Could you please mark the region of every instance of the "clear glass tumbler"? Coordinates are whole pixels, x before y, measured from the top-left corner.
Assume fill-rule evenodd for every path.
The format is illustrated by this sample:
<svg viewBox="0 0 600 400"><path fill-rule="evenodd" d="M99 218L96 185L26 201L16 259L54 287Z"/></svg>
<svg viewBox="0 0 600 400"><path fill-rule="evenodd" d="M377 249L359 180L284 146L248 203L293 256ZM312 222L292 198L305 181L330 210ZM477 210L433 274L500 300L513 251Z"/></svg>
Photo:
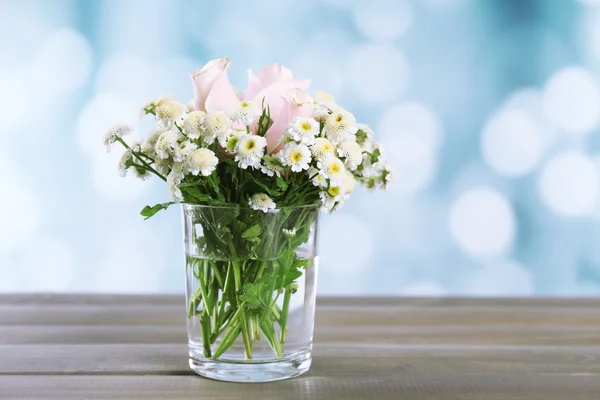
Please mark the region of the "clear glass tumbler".
<svg viewBox="0 0 600 400"><path fill-rule="evenodd" d="M310 367L313 335L317 274L318 268L317 239L319 206L286 207L265 212L237 206L207 206L182 204L186 268L186 288L187 326L190 368L200 375L219 380L241 382L264 382L290 378L306 372Z"/></svg>

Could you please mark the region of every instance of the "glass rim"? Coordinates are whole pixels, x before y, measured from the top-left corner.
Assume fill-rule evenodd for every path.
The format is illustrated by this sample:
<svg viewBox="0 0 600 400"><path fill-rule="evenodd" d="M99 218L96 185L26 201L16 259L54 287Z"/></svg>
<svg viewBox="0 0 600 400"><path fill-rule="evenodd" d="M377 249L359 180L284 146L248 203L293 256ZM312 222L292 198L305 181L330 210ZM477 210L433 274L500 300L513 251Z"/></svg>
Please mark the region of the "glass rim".
<svg viewBox="0 0 600 400"><path fill-rule="evenodd" d="M184 209L202 208L211 209L235 209L244 210L261 211L253 209L249 206L243 206L237 203L230 203L232 204L227 206L219 205L204 205L200 204L186 203L183 202L178 204ZM306 205L286 206L281 207L277 207L271 210L272 211L288 209L307 209L314 208L318 210L323 206L320 204L310 204Z"/></svg>

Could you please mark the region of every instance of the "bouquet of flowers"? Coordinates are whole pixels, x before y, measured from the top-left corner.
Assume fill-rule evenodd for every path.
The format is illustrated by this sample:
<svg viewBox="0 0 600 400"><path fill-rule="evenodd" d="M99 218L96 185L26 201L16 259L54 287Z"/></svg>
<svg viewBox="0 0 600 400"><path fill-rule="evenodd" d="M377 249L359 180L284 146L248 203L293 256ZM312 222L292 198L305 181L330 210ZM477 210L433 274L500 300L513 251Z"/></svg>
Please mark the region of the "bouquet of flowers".
<svg viewBox="0 0 600 400"><path fill-rule="evenodd" d="M141 215L148 218L175 203L183 203L184 211L202 233L192 235L193 249L188 251L187 260L188 274L195 283L188 296L188 319L197 321L204 357L218 359L241 337L246 359L252 359L253 345L263 335L278 358L284 351L290 298L297 287L297 280L311 264L296 251L308 239L319 208L327 212L338 209L353 191L357 182L368 189L387 188L391 180L391 171L385 160L383 149L368 126L357 123L355 117L336 103L330 95L322 92L310 95L306 92L311 80L295 79L290 70L278 64L263 67L257 77L249 70L247 91L240 93L228 81L229 58L222 58L211 61L191 75L195 97L186 105L170 97L162 97L142 105L142 116L151 115L156 119L156 125L142 142L128 144L124 139L133 129L125 125L116 125L108 129L103 142L109 151L115 142L126 148L118 167L123 177L129 170L143 180L154 174L165 182L172 201L143 208Z"/></svg>

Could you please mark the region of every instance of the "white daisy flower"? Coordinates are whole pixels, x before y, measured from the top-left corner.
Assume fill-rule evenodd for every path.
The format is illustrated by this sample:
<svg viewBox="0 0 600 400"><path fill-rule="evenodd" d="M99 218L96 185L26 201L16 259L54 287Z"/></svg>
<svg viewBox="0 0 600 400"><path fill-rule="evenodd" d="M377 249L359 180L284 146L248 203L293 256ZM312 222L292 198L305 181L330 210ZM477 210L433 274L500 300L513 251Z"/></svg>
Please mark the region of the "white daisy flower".
<svg viewBox="0 0 600 400"><path fill-rule="evenodd" d="M270 212L270 211L275 209L276 205L274 201L265 193L257 193L250 197L249 202L250 207L255 210L260 210L266 213Z"/></svg>
<svg viewBox="0 0 600 400"><path fill-rule="evenodd" d="M280 163L277 162L272 159L267 159L269 160L263 160L264 162L260 167L261 172L271 177L276 176L281 176L282 171L283 173L283 168Z"/></svg>
<svg viewBox="0 0 600 400"><path fill-rule="evenodd" d="M165 132L165 131L155 126L149 133L147 138L142 142L141 147L142 152L152 158L155 158L156 154L155 149L156 144L161 134Z"/></svg>
<svg viewBox="0 0 600 400"><path fill-rule="evenodd" d="M169 158L163 159L159 157L155 159L155 167L156 171L163 175L167 174L170 170L173 164L173 160Z"/></svg>
<svg viewBox="0 0 600 400"><path fill-rule="evenodd" d="M140 179L142 180L146 180L150 178L152 174L151 173L151 172L145 169L136 167L133 167L132 169L135 176Z"/></svg>
<svg viewBox="0 0 600 400"><path fill-rule="evenodd" d="M188 137L192 139L198 139L203 131L203 127L202 123L206 115L206 113L202 111L193 111L186 115L183 120L182 129L184 134Z"/></svg>
<svg viewBox="0 0 600 400"><path fill-rule="evenodd" d="M155 147L155 151L159 157L159 158L166 159L174 155L175 151L178 149L179 145L178 141L183 137L179 131L175 129L171 129L162 133L159 137L156 143Z"/></svg>
<svg viewBox="0 0 600 400"><path fill-rule="evenodd" d="M345 140L350 139L354 140L354 136L357 131L356 120L352 114L344 110L340 109L329 115L325 121L323 131L325 135L332 143L337 144Z"/></svg>
<svg viewBox="0 0 600 400"><path fill-rule="evenodd" d="M173 100L169 100L164 102L159 105L157 104L155 109L156 117L160 124L164 127L170 128L174 123L181 120L187 111L186 107L183 103Z"/></svg>
<svg viewBox="0 0 600 400"><path fill-rule="evenodd" d="M108 128L105 134L103 142L106 148L107 152L110 152L111 148L111 144L115 142L117 138L121 138L126 135L131 133L134 129L130 126L125 124L115 124Z"/></svg>
<svg viewBox="0 0 600 400"><path fill-rule="evenodd" d="M119 173L121 177L125 177L127 173L127 169L128 169L130 165L128 166L132 161L133 156L131 150L127 149L123 154L119 162L118 167Z"/></svg>
<svg viewBox="0 0 600 400"><path fill-rule="evenodd" d="M363 155L360 147L358 143L354 141L350 140L345 140L338 144L337 149L337 153L339 157L344 159L344 162L347 168L351 170L355 170L363 161Z"/></svg>
<svg viewBox="0 0 600 400"><path fill-rule="evenodd" d="M343 202L343 198L344 192L342 187L335 185L331 185L327 190L319 193L323 205L323 209L328 212L332 212L335 208L339 208Z"/></svg>
<svg viewBox="0 0 600 400"><path fill-rule="evenodd" d="M190 99L186 105L187 112L190 113L195 111L195 99L193 98L191 99Z"/></svg>
<svg viewBox="0 0 600 400"><path fill-rule="evenodd" d="M308 175L312 182L314 186L322 188L328 187L328 183L327 178L320 174L319 170L313 167L311 167L308 171Z"/></svg>
<svg viewBox="0 0 600 400"><path fill-rule="evenodd" d="M212 144L217 137L224 135L228 133L231 127L232 122L230 118L226 113L221 111L213 112L207 114L203 121L203 128L202 137L204 142L208 144Z"/></svg>
<svg viewBox="0 0 600 400"><path fill-rule="evenodd" d="M336 153L334 145L326 138L316 138L314 143L311 147L311 152L314 158L318 160L330 156L335 156Z"/></svg>
<svg viewBox="0 0 600 400"><path fill-rule="evenodd" d="M240 168L245 169L249 167L256 169L260 169L261 158L264 154L267 143L266 139L264 137L253 135L244 135L239 138L234 151L236 152L235 161L237 161Z"/></svg>
<svg viewBox="0 0 600 400"><path fill-rule="evenodd" d="M221 135L217 138L220 146L226 149L230 152L233 152L238 139L242 136L248 133L244 130L231 129L225 134Z"/></svg>
<svg viewBox="0 0 600 400"><path fill-rule="evenodd" d="M374 138L374 133L368 125L357 123L356 125L358 129L356 135L356 142L358 143L362 150L371 151L373 150Z"/></svg>
<svg viewBox="0 0 600 400"><path fill-rule="evenodd" d="M197 149L198 146L196 144L186 140L180 144L179 145L176 149L173 155L173 160L176 162L183 162L193 151Z"/></svg>
<svg viewBox="0 0 600 400"><path fill-rule="evenodd" d="M365 154L363 156L363 161L362 176L368 178L380 176L382 172L386 165L383 161L378 161L375 163L371 163L371 159L369 155Z"/></svg>
<svg viewBox="0 0 600 400"><path fill-rule="evenodd" d="M286 129L285 134L286 136L291 138L296 141L306 145L312 145L315 141L315 136L319 134L319 125L317 121L312 118L308 118L296 117Z"/></svg>
<svg viewBox="0 0 600 400"><path fill-rule="evenodd" d="M343 162L339 158L330 156L325 158L318 162L317 166L321 175L326 178L333 182L342 182L344 178L345 174L345 168Z"/></svg>
<svg viewBox="0 0 600 400"><path fill-rule="evenodd" d="M250 125L254 122L254 118L260 115L262 111L255 102L247 100L242 100L236 108L231 112L230 116L232 121L236 123L240 123L246 126Z"/></svg>
<svg viewBox="0 0 600 400"><path fill-rule="evenodd" d="M282 232L286 237L291 238L295 236L296 236L297 231L296 227L294 227L291 229L282 228Z"/></svg>
<svg viewBox="0 0 600 400"><path fill-rule="evenodd" d="M390 188L392 184L393 180L393 172L390 166L386 165L382 170L381 179L380 186L381 184L382 189L386 190Z"/></svg>
<svg viewBox="0 0 600 400"><path fill-rule="evenodd" d="M178 184L171 180L167 179L167 184L169 193L171 197L174 202L179 203L183 201L183 196L181 191L178 186Z"/></svg>
<svg viewBox="0 0 600 400"><path fill-rule="evenodd" d="M350 171L346 170L344 178L343 183L344 192L346 196L350 195L354 190L356 185L356 181L353 175Z"/></svg>
<svg viewBox="0 0 600 400"><path fill-rule="evenodd" d="M187 161L187 167L190 173L194 175L202 174L204 176L208 176L215 170L219 160L215 155L213 151L204 148L200 148L192 152Z"/></svg>
<svg viewBox="0 0 600 400"><path fill-rule="evenodd" d="M308 170L311 159L311 153L308 147L303 144L289 143L280 151L278 155L284 166L289 166L293 172L299 172L303 170Z"/></svg>
<svg viewBox="0 0 600 400"><path fill-rule="evenodd" d="M177 185L179 185L184 178L186 165L185 163L174 163L170 172L167 176L167 181L171 181Z"/></svg>

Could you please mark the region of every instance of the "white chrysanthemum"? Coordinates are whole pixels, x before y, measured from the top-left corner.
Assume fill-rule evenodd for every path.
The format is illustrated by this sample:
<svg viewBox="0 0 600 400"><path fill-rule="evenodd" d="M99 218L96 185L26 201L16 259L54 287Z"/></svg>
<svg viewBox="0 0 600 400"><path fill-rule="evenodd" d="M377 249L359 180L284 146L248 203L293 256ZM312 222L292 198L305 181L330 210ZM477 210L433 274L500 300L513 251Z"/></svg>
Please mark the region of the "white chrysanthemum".
<svg viewBox="0 0 600 400"><path fill-rule="evenodd" d="M173 160L176 162L183 162L193 151L197 149L198 146L196 144L186 140L180 144L179 145L176 149L173 155Z"/></svg>
<svg viewBox="0 0 600 400"><path fill-rule="evenodd" d="M128 166L132 161L133 156L131 150L127 149L123 154L119 162L118 167L119 173L121 177L125 177L127 173Z"/></svg>
<svg viewBox="0 0 600 400"><path fill-rule="evenodd" d="M242 100L235 109L231 112L230 117L233 122L240 123L246 126L251 125L254 121L255 117L261 114L261 110L255 102L247 100Z"/></svg>
<svg viewBox="0 0 600 400"><path fill-rule="evenodd" d="M218 142L220 146L226 149L230 152L233 152L237 143L238 139L242 136L247 134L246 130L230 129L227 133L222 135L218 136Z"/></svg>
<svg viewBox="0 0 600 400"><path fill-rule="evenodd" d="M350 140L345 140L338 144L337 151L338 156L344 159L344 162L347 168L351 170L355 170L363 161L363 155L360 147L357 142Z"/></svg>
<svg viewBox="0 0 600 400"><path fill-rule="evenodd" d="M354 136L357 130L356 121L355 117L350 113L344 110L340 109L330 114L325 121L323 131L325 135L332 143L337 144L345 140L350 139L354 140Z"/></svg>
<svg viewBox="0 0 600 400"><path fill-rule="evenodd" d="M150 178L152 174L151 173L151 172L146 169L142 168L139 168L134 166L132 169L135 176L140 179L142 180L146 180Z"/></svg>
<svg viewBox="0 0 600 400"><path fill-rule="evenodd" d="M202 174L204 176L208 176L215 170L219 160L215 155L213 151L204 148L200 148L192 152L187 161L187 166L190 173L194 175Z"/></svg>
<svg viewBox="0 0 600 400"><path fill-rule="evenodd" d="M356 125L358 129L356 135L356 141L362 149L360 150L373 151L374 149L374 133L368 125L357 123Z"/></svg>
<svg viewBox="0 0 600 400"><path fill-rule="evenodd" d="M174 202L179 203L183 201L183 196L181 191L178 186L179 183L177 183L173 180L167 179L167 184L169 193L171 197Z"/></svg>
<svg viewBox="0 0 600 400"><path fill-rule="evenodd" d="M284 166L289 166L293 172L299 172L303 170L308 170L311 159L311 153L308 147L303 144L289 143L278 153L279 157L282 162Z"/></svg>
<svg viewBox="0 0 600 400"><path fill-rule="evenodd" d="M203 128L202 137L205 143L212 144L217 137L228 134L228 133L231 128L231 124L232 122L230 118L226 113L221 111L213 112L207 114L203 121Z"/></svg>
<svg viewBox="0 0 600 400"><path fill-rule="evenodd" d="M159 157L159 158L166 159L173 155L179 146L178 142L182 137L181 133L177 129L172 129L162 133L159 137L156 143L155 147L155 151Z"/></svg>
<svg viewBox="0 0 600 400"><path fill-rule="evenodd" d="M393 180L393 172L390 166L389 165L385 165L382 170L381 175L381 180L380 185L382 189L386 190L390 188L392 184Z"/></svg>
<svg viewBox="0 0 600 400"><path fill-rule="evenodd" d="M345 168L343 162L339 158L330 156L325 158L318 162L317 166L320 170L320 174L332 182L342 182L344 178L345 174Z"/></svg>
<svg viewBox="0 0 600 400"><path fill-rule="evenodd" d="M182 129L186 136L192 139L198 139L203 131L203 120L207 114L202 111L193 111L186 115L183 120Z"/></svg>
<svg viewBox="0 0 600 400"><path fill-rule="evenodd" d="M318 160L330 156L335 156L335 147L328 139L324 138L316 138L314 143L311 147L311 152L314 158Z"/></svg>
<svg viewBox="0 0 600 400"><path fill-rule="evenodd" d="M382 157L379 158L383 161L379 161L372 163L369 155L363 155L363 160L362 175L367 178L376 177L380 175L385 167L386 166L384 162Z"/></svg>
<svg viewBox="0 0 600 400"><path fill-rule="evenodd" d="M332 212L335 208L339 208L343 202L344 192L343 188L337 185L331 185L328 189L319 193L323 205L323 209L328 212Z"/></svg>
<svg viewBox="0 0 600 400"><path fill-rule="evenodd" d="M148 156L155 159L156 154L155 147L158 140L162 133L166 132L158 127L154 127L149 133L147 138L142 142L141 147L141 151Z"/></svg>
<svg viewBox="0 0 600 400"><path fill-rule="evenodd" d="M250 207L255 210L260 210L266 213L271 211L271 210L275 209L276 205L274 201L265 193L257 193L250 197L249 202Z"/></svg>
<svg viewBox="0 0 600 400"><path fill-rule="evenodd" d="M169 181L173 182L178 185L181 183L184 178L185 175L186 163L173 163L170 173L167 176L167 181Z"/></svg>
<svg viewBox="0 0 600 400"><path fill-rule="evenodd" d="M319 134L319 125L317 121L312 118L308 118L296 117L286 128L285 135L291 138L296 141L306 145L312 145L315 141L315 136Z"/></svg>
<svg viewBox="0 0 600 400"><path fill-rule="evenodd" d="M311 167L308 171L309 178L310 178L314 186L322 188L324 188L328 186L328 182L327 178L320 174L319 170L313 167Z"/></svg>
<svg viewBox="0 0 600 400"><path fill-rule="evenodd" d="M344 177L343 184L344 192L346 196L351 194L354 190L356 185L356 180L351 172L347 170Z"/></svg>
<svg viewBox="0 0 600 400"><path fill-rule="evenodd" d="M297 231L296 227L294 227L291 229L282 228L282 232L286 237L291 238L295 236L296 236Z"/></svg>
<svg viewBox="0 0 600 400"><path fill-rule="evenodd" d="M168 173L173 165L173 160L170 158L163 159L159 157L155 159L155 168L159 173L164 175Z"/></svg>
<svg viewBox="0 0 600 400"><path fill-rule="evenodd" d="M173 123L181 120L185 114L187 110L186 106L182 103L174 100L168 100L156 106L155 111L157 119L163 127L171 127Z"/></svg>
<svg viewBox="0 0 600 400"><path fill-rule="evenodd" d="M187 112L190 113L195 111L195 99L193 98L191 99L190 99L186 105Z"/></svg>
<svg viewBox="0 0 600 400"><path fill-rule="evenodd" d="M121 138L126 135L131 133L134 129L130 126L125 124L114 124L106 131L103 142L106 148L107 152L110 152L111 148L111 144L115 142L117 138Z"/></svg>
<svg viewBox="0 0 600 400"><path fill-rule="evenodd" d="M263 159L263 163L260 168L261 172L271 177L276 176L281 176L282 171L283 173L283 168L279 162L271 158L270 159L264 160Z"/></svg>
<svg viewBox="0 0 600 400"><path fill-rule="evenodd" d="M237 161L240 168L245 169L249 167L256 169L260 169L260 165L261 159L264 153L267 142L264 137L253 135L245 135L240 137L236 145L235 150L236 154L235 161Z"/></svg>

